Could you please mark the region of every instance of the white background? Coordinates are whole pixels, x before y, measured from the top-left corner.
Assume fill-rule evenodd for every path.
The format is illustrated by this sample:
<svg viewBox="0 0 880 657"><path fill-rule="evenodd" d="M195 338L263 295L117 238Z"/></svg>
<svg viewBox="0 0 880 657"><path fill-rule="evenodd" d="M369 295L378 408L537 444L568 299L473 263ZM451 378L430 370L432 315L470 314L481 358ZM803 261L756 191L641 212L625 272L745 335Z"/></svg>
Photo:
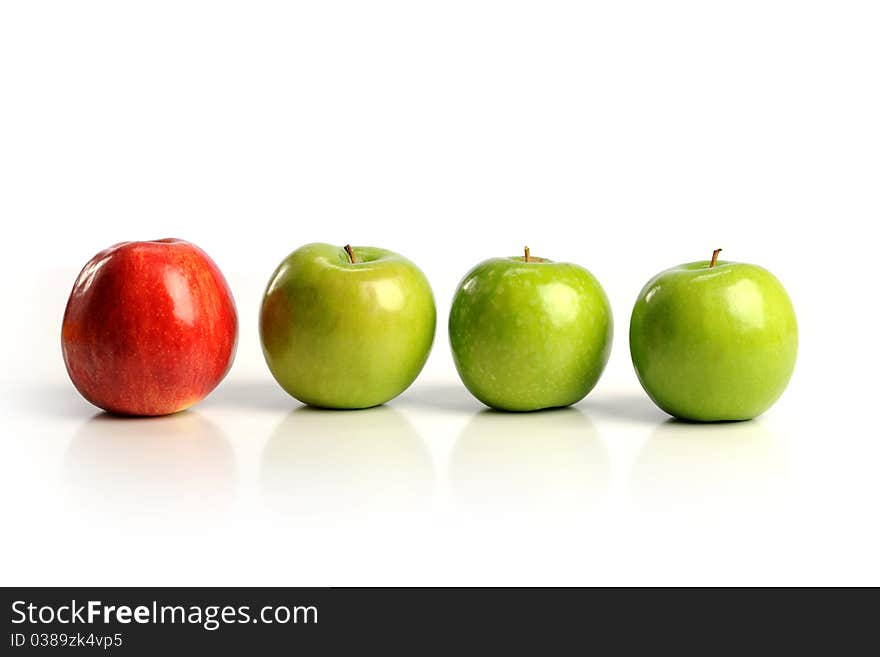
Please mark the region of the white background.
<svg viewBox="0 0 880 657"><path fill-rule="evenodd" d="M1 582L5 584L254 584L880 584L878 502L876 221L880 215L880 10L875 2L446 2L4 2L0 7L0 221L3 227L2 288ZM161 420L108 419L80 398L66 378L59 347L60 319L74 277L92 254L116 241L170 236L192 240L214 257L234 289L241 321L239 355L227 380L192 411ZM309 241L376 245L399 251L418 263L434 285L439 330L428 366L409 392L375 412L305 411L276 386L262 360L255 323L264 284L281 257ZM701 427L672 424L642 393L629 363L628 314L642 284L662 268L708 256L720 245L725 258L762 264L784 281L798 312L802 345L794 378L782 401L753 423ZM611 362L595 390L572 410L513 416L484 413L457 381L444 327L454 286L469 267L486 257L516 254L526 243L535 255L581 263L599 277L612 301L617 331Z"/></svg>

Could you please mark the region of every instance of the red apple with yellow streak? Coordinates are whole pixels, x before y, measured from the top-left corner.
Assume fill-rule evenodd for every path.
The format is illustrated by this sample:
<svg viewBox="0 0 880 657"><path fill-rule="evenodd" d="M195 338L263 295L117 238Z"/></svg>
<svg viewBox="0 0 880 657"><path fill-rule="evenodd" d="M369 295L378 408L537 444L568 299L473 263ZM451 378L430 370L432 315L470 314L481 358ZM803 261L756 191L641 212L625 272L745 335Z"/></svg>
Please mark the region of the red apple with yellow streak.
<svg viewBox="0 0 880 657"><path fill-rule="evenodd" d="M65 310L62 328L62 350L66 368L75 387L90 403L115 414L146 416L165 415L188 408L208 395L226 375L233 361L237 341L238 321L232 294L220 270L205 252L191 243L176 238L152 241L122 242L100 252L87 263L76 280Z"/></svg>

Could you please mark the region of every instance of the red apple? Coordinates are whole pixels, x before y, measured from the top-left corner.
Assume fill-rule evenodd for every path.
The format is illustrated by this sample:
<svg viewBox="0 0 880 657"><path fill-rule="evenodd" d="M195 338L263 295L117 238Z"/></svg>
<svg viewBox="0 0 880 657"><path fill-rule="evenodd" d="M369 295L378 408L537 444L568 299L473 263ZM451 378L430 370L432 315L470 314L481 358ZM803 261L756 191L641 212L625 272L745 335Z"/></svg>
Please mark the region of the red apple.
<svg viewBox="0 0 880 657"><path fill-rule="evenodd" d="M231 367L237 340L237 314L230 290L218 267L205 252L189 242L173 239L120 243L98 253L86 264L75 283L65 311L62 329L62 351L67 370L75 387L90 402L106 411L128 415L164 415L183 410L200 401L217 386Z"/></svg>

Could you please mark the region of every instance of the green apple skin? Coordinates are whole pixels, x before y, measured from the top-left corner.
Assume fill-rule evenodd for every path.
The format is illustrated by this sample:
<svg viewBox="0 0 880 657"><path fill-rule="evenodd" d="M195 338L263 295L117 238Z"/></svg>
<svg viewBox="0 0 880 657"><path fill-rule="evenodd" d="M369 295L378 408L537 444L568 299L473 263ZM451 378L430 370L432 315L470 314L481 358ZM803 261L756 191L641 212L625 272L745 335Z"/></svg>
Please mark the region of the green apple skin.
<svg viewBox="0 0 880 657"><path fill-rule="evenodd" d="M414 381L426 362L433 342L436 323L436 310L430 285L421 270L407 259L393 252L373 247L353 247L354 264L342 247L315 243L302 246L283 260L270 279L262 303L259 326L264 356L271 372L282 388L299 401L312 406L341 409L367 408L385 403L400 394Z"/></svg>
<svg viewBox="0 0 880 657"><path fill-rule="evenodd" d="M711 268L708 260L681 265L662 272L649 281L642 290L633 309L630 328L630 345L633 364L644 390L662 410L679 419L703 422L744 420L754 418L769 409L785 390L794 369L798 344L798 329L794 310L786 290L773 274L755 265L721 261Z"/></svg>
<svg viewBox="0 0 880 657"><path fill-rule="evenodd" d="M464 384L477 399L491 408L509 411L529 411L571 405L584 398L597 382L608 360L613 339L613 322L609 301L600 284L590 272L578 265L518 257L488 259L471 270L457 287L449 317L449 337L455 365Z"/></svg>

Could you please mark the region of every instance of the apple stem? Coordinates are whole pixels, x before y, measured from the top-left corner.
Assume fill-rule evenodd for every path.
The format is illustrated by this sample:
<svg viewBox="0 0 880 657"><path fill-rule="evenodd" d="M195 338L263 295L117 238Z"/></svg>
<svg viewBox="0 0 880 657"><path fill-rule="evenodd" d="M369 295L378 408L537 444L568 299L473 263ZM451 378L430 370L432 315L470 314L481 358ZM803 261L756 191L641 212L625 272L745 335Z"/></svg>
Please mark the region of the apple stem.
<svg viewBox="0 0 880 657"><path fill-rule="evenodd" d="M723 249L719 248L714 250L709 266L709 268L711 268L715 267L717 262L718 256L722 250Z"/></svg>
<svg viewBox="0 0 880 657"><path fill-rule="evenodd" d="M353 251L352 247L348 244L344 245L344 249L348 255L351 263L353 264L357 263L357 259Z"/></svg>
<svg viewBox="0 0 880 657"><path fill-rule="evenodd" d="M524 248L524 262L529 264L530 260L530 249L527 245Z"/></svg>

